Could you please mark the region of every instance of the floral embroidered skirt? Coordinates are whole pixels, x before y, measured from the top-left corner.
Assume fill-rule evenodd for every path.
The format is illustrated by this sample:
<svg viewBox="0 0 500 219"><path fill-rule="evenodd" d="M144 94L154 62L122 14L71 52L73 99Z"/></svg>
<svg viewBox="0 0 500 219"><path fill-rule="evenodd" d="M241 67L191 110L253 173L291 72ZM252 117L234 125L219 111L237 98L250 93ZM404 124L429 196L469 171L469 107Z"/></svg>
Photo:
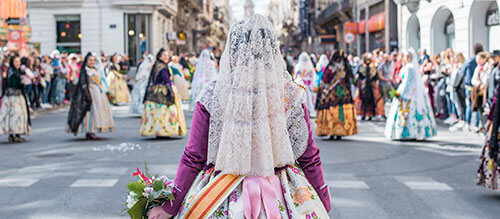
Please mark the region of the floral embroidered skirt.
<svg viewBox="0 0 500 219"><path fill-rule="evenodd" d="M8 135L13 134L25 135L29 135L31 129L29 125L28 110L24 96L21 94L16 94L12 95L6 95L3 97L2 104L0 110L0 135L4 134Z"/></svg>
<svg viewBox="0 0 500 219"><path fill-rule="evenodd" d="M120 78L111 73L108 77L108 83L109 87L108 90L110 98L110 102L113 104L124 104L129 103L130 99L130 95L127 84L124 78Z"/></svg>
<svg viewBox="0 0 500 219"><path fill-rule="evenodd" d="M188 100L190 99L189 90L189 82L182 77L178 75L174 75L174 81L175 87L176 87L181 98L181 100Z"/></svg>
<svg viewBox="0 0 500 219"><path fill-rule="evenodd" d="M345 105L332 106L328 109L318 110L318 114L316 122L317 124L317 136L346 136L358 134L358 130L356 118L356 110L353 104L343 104Z"/></svg>
<svg viewBox="0 0 500 219"><path fill-rule="evenodd" d="M114 131L114 124L113 117L110 105L108 100L105 94L101 91L99 87L93 84L91 84L89 88L92 100L91 110L88 112L83 121L83 130L81 125L80 129L84 132L87 133L105 133Z"/></svg>
<svg viewBox="0 0 500 219"><path fill-rule="evenodd" d="M185 119L180 102L176 97L176 104L166 105L168 104L161 104L150 101L146 101L144 111L142 115L140 133L141 136L183 136L187 133Z"/></svg>
<svg viewBox="0 0 500 219"><path fill-rule="evenodd" d="M414 103L410 103L407 108L407 100L403 100L394 98L391 107L387 120L385 130L385 136L387 139L400 140L422 140L437 135L437 126L429 100L426 97L426 109L421 112L417 111ZM405 112L402 112L402 105L403 107Z"/></svg>
<svg viewBox="0 0 500 219"><path fill-rule="evenodd" d="M487 139L483 149L479 161L479 167L477 173L477 184L494 190L500 191L499 182L500 184L500 168L497 163L490 159L489 152L489 142Z"/></svg>
<svg viewBox="0 0 500 219"><path fill-rule="evenodd" d="M291 165L281 171L276 175L279 179L281 188L281 194L276 194L276 199L278 210L282 218L329 218L324 206L316 192L306 179L302 170L295 166ZM245 218L244 211L249 206L244 206L243 189L243 181L239 185L235 186L226 198L219 201L215 204L216 209L208 218L214 219L219 218ZM181 218L188 213L186 206L190 206L197 195L216 179L214 171L209 170L207 171L202 171L195 180L185 197L178 215L176 218ZM266 218L266 214L263 209L266 206L261 204L260 218Z"/></svg>

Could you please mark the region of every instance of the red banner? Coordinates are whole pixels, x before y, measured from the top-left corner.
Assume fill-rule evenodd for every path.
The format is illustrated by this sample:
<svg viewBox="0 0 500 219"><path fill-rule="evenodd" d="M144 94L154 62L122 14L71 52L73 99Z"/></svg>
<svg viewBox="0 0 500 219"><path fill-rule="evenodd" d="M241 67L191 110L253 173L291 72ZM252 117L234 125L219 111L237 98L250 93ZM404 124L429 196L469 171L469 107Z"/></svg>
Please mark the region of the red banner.
<svg viewBox="0 0 500 219"><path fill-rule="evenodd" d="M358 32L358 23L356 22L348 22L344 23L344 32L347 33L357 34Z"/></svg>
<svg viewBox="0 0 500 219"><path fill-rule="evenodd" d="M26 17L26 1L22 0L0 0L0 18L6 19L9 18L19 18Z"/></svg>
<svg viewBox="0 0 500 219"><path fill-rule="evenodd" d="M369 32L376 32L381 31L385 29L385 12L384 12L371 16L368 22L368 28Z"/></svg>
<svg viewBox="0 0 500 219"><path fill-rule="evenodd" d="M363 20L359 22L358 25L358 32L356 33L360 34L364 34L365 32L366 23L365 20Z"/></svg>

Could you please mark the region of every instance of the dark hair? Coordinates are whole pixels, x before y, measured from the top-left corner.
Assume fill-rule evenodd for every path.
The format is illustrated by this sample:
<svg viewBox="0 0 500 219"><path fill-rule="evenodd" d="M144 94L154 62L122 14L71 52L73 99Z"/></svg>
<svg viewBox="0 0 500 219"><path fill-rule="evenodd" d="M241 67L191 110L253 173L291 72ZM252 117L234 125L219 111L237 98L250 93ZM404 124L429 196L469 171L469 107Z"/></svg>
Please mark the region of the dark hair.
<svg viewBox="0 0 500 219"><path fill-rule="evenodd" d="M14 68L14 61L16 58L20 58L21 57L17 54L14 54L10 56L9 65L9 67Z"/></svg>
<svg viewBox="0 0 500 219"><path fill-rule="evenodd" d="M478 55L477 54L484 51L482 44L478 43L475 43L473 47L474 55Z"/></svg>
<svg viewBox="0 0 500 219"><path fill-rule="evenodd" d="M112 64L116 64L118 63L114 63L113 59L115 59L113 58L119 54L115 53L112 55L111 54L110 60ZM88 55L88 54L87 53L87 55Z"/></svg>
<svg viewBox="0 0 500 219"><path fill-rule="evenodd" d="M162 61L160 59L163 53L164 52L165 52L167 51L163 48L161 48L156 55L156 61Z"/></svg>
<svg viewBox="0 0 500 219"><path fill-rule="evenodd" d="M90 52L88 52L83 61L82 66L81 64L81 69L84 70L87 65L88 60L90 57L94 57L94 55Z"/></svg>

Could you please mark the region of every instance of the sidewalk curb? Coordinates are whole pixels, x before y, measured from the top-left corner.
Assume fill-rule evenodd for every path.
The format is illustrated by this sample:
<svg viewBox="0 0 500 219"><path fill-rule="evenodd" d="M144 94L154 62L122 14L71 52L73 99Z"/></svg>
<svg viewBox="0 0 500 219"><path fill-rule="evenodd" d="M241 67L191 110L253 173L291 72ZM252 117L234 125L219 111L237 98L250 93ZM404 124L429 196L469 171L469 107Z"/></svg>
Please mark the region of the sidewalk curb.
<svg viewBox="0 0 500 219"><path fill-rule="evenodd" d="M38 117L36 116L44 115L57 112L61 110L63 110L69 107L70 105L70 103L64 104L65 103L58 105L53 105L53 107L52 108L40 109L35 110L32 112L31 113L31 119L35 119Z"/></svg>

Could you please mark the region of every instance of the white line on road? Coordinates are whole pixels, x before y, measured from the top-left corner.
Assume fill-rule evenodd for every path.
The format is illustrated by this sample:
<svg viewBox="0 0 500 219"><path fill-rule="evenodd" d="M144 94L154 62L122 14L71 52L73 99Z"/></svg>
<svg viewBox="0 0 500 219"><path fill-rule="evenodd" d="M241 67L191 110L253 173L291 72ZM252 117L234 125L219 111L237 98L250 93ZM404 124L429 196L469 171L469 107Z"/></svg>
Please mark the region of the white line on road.
<svg viewBox="0 0 500 219"><path fill-rule="evenodd" d="M122 175L126 174L127 170L129 170L129 168L125 167L100 167L96 168L93 168L87 171L87 173L91 173L106 174Z"/></svg>
<svg viewBox="0 0 500 219"><path fill-rule="evenodd" d="M369 189L369 187L366 183L362 181L350 180L349 181L343 180L337 180L333 181L328 181L328 185L332 187L334 189Z"/></svg>
<svg viewBox="0 0 500 219"><path fill-rule="evenodd" d="M399 181L404 184L412 190L417 190L438 191L451 191L454 189L444 183L438 182L428 177L403 176L396 176L395 178Z"/></svg>
<svg viewBox="0 0 500 219"><path fill-rule="evenodd" d="M38 181L38 179L34 179L18 178L9 178L5 179L0 179L0 187L28 187L32 185L36 182Z"/></svg>
<svg viewBox="0 0 500 219"><path fill-rule="evenodd" d="M73 183L70 187L113 187L118 181L118 179L79 179Z"/></svg>

